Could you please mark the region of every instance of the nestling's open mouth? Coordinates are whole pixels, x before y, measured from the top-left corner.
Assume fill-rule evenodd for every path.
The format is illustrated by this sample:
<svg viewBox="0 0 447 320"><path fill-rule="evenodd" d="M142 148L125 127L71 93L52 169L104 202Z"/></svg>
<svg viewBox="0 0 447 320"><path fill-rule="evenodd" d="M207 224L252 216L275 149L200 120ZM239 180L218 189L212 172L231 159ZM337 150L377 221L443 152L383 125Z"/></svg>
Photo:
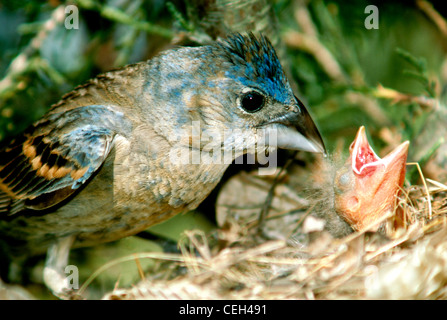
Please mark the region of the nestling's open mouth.
<svg viewBox="0 0 447 320"><path fill-rule="evenodd" d="M398 161L405 157L408 151L409 143L408 141L404 142L383 158L380 158L373 150L368 142L364 127L362 126L359 130L355 139L349 148L351 149L352 169L355 174L359 176L367 176L372 174L379 167L389 168Z"/></svg>

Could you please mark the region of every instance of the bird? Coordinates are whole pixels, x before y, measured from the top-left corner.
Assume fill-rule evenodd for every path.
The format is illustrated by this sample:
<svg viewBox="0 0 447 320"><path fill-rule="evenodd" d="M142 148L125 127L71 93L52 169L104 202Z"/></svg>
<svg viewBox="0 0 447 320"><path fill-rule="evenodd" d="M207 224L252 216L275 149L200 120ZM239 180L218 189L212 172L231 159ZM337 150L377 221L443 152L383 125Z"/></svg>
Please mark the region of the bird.
<svg viewBox="0 0 447 320"><path fill-rule="evenodd" d="M43 276L46 285L57 297L65 297L71 293L64 271L71 248L91 246L133 235L176 214L196 208L217 185L231 161L244 154L270 151L281 148L326 154L323 140L314 121L305 106L295 95L272 45L266 36L250 33L244 34L234 33L206 45L194 47L176 47L165 50L149 60L130 65L99 75L76 88L51 107L47 113L20 134L0 146L0 250L2 255L15 258L47 253Z"/></svg>
<svg viewBox="0 0 447 320"><path fill-rule="evenodd" d="M343 165L329 159L324 160L326 167L323 182L319 181L316 185L323 190L319 193L324 195L324 199L320 199L320 206L314 215L325 221L325 228L333 237L340 238L356 232L378 232L383 235L387 236L386 223L387 218L394 217L399 227L401 217L397 216L395 210L396 199L402 192L405 179L406 165L410 141L405 141L398 145L385 156L381 158L375 153L367 138L365 126L361 126L358 130L355 138L349 148L349 155Z"/></svg>

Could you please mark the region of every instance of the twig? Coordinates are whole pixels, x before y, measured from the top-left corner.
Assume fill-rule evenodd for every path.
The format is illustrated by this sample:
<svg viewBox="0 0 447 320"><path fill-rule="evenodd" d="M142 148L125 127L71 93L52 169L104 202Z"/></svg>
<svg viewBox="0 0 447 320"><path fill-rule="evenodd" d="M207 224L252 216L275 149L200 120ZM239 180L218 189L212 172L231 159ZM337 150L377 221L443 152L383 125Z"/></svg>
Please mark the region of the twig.
<svg viewBox="0 0 447 320"><path fill-rule="evenodd" d="M427 1L423 0L420 0L416 1L417 6L431 19L438 28L444 37L447 38L447 21L434 9L432 4Z"/></svg>
<svg viewBox="0 0 447 320"><path fill-rule="evenodd" d="M137 253L127 256L121 257L121 258L110 261L103 265L99 268L92 274L89 277L83 284L78 291L78 295L82 295L86 289L95 278L100 274L106 270L116 265L120 264L124 262L131 261L137 259L147 258L152 259L166 260L183 262L185 259L182 255L176 254L172 254L157 252L148 252L144 253ZM197 261L201 260L200 258L196 258Z"/></svg>
<svg viewBox="0 0 447 320"><path fill-rule="evenodd" d="M142 267L140 261L138 257L135 257L135 262L137 266L138 272L142 281L146 280Z"/></svg>
<svg viewBox="0 0 447 320"><path fill-rule="evenodd" d="M291 158L289 158L285 164L280 170L276 176L270 188L262 209L259 215L259 221L258 228L257 232L259 236L260 234L261 236L264 223L270 209L271 203L273 199L275 189L283 172L286 170L293 161L297 153L297 151L295 151Z"/></svg>
<svg viewBox="0 0 447 320"><path fill-rule="evenodd" d="M426 181L423 174L420 166L418 162L410 162L406 164L409 165L414 165L416 166L418 170L426 192L427 197L429 218L430 220L432 217L432 208L430 194L429 190L427 186Z"/></svg>
<svg viewBox="0 0 447 320"><path fill-rule="evenodd" d="M314 56L315 60L316 60L323 70L329 77L335 81L342 83L346 83L347 82L346 78L341 69L338 63L331 53L318 39L296 31L288 31L284 36L284 40L286 44L290 47L302 50Z"/></svg>
<svg viewBox="0 0 447 320"><path fill-rule="evenodd" d="M407 94L402 93L393 89L385 87L379 84L376 89L373 90L373 96L380 98L387 99L392 101L392 103L416 103L420 105L420 106L429 110L435 110L439 108L439 103L438 99L429 98L425 96L415 96Z"/></svg>
<svg viewBox="0 0 447 320"><path fill-rule="evenodd" d="M294 13L294 17L298 25L300 26L304 33L308 35L316 38L318 34L317 28L313 22L308 9L304 3L303 1L299 1L296 9Z"/></svg>

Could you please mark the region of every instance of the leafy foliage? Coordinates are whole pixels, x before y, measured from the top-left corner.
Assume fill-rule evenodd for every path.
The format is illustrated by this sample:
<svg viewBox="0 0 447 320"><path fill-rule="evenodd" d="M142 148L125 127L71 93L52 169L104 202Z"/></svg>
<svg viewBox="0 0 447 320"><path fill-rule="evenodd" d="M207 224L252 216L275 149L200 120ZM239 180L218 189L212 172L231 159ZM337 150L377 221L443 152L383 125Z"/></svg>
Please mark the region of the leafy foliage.
<svg viewBox="0 0 447 320"><path fill-rule="evenodd" d="M175 45L197 45L204 44L230 31L260 31L268 35L275 46L299 97L308 106L316 120L330 153L345 153L359 126L365 125L375 148L381 155L405 140L411 141L409 161L418 161L423 168L435 165L436 170L426 170L427 176L437 179L447 179L447 156L445 139L447 83L446 35L442 28L445 18L426 0L406 3L394 1L379 3L379 29L366 29L364 23L366 16L366 1L318 0L313 1L259 0L246 1L243 5L234 0L170 0L108 0L40 1L2 1L0 4L0 128L0 140L4 140L22 130L38 118L65 93L99 73L131 63L148 59L162 50ZM65 7L72 4L79 10L79 29L67 29ZM211 230L210 222L197 217L190 221L203 230ZM406 179L415 184L421 177L415 167L410 169ZM179 239L159 226L156 234L168 234L168 238Z"/></svg>

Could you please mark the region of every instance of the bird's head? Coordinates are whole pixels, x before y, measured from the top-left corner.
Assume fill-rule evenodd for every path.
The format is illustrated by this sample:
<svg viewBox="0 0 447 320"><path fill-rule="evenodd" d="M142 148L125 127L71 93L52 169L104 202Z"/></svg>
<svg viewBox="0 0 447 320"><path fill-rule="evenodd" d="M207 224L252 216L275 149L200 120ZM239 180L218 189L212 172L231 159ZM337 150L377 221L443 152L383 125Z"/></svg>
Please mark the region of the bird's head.
<svg viewBox="0 0 447 320"><path fill-rule="evenodd" d="M219 55L223 59L221 75L227 88L229 102L225 111L230 118L234 128L246 131L249 136L256 138L258 143L263 140L270 146L288 149L324 153L325 149L322 139L311 117L303 104L294 94L273 47L265 36L256 37L251 33L246 36L239 34L232 35L225 40L218 42L215 47ZM236 137L231 137L236 141Z"/></svg>
<svg viewBox="0 0 447 320"><path fill-rule="evenodd" d="M178 78L183 71L194 74L193 85L182 86L187 90L176 90L182 93L177 105L184 105L187 113L177 113L177 117L182 117L182 124L195 126L198 134L202 135L200 148L218 149L226 151L233 150L233 158L245 153L255 153L267 149L282 148L324 153L325 149L322 139L314 122L303 104L294 94L282 68L274 49L268 39L262 36L234 34L209 46L194 48L187 48L174 53L179 56L182 51L189 57L181 59L183 67L178 63Z"/></svg>
<svg viewBox="0 0 447 320"><path fill-rule="evenodd" d="M409 142L407 141L401 144L382 159L377 156L369 144L365 132L363 125L359 130L354 141L350 147L350 156L343 167L337 171L334 179L335 207L337 213L357 231L362 231L373 225L377 227L377 222L392 209L395 202L395 197L400 191L403 185L405 177L406 160L408 152Z"/></svg>

